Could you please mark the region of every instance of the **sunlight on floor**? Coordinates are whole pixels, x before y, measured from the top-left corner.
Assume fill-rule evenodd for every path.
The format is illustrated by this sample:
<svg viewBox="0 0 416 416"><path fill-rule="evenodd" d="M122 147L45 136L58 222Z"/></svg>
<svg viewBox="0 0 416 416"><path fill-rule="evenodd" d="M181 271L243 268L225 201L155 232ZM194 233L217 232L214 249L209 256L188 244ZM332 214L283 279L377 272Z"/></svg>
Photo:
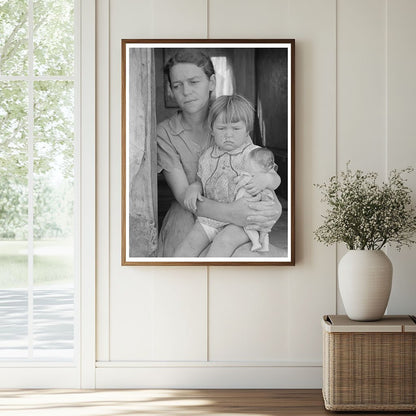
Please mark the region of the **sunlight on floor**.
<svg viewBox="0 0 416 416"><path fill-rule="evenodd" d="M0 416L107 416L130 415L210 415L214 416L243 414L247 416L268 416L272 413L251 413L247 407L243 407L222 395L218 401L210 400L202 397L196 391L175 390L32 390L0 390ZM228 410L235 406L235 412Z"/></svg>

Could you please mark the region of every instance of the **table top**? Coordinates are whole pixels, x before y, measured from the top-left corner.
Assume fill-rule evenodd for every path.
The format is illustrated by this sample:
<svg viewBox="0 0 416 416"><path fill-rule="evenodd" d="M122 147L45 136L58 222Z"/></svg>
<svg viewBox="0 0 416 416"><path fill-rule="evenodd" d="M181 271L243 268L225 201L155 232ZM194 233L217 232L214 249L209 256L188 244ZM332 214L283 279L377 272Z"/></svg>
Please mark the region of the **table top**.
<svg viewBox="0 0 416 416"><path fill-rule="evenodd" d="M322 328L328 332L416 332L416 319L414 316L406 315L385 315L381 320L375 321L355 321L351 320L345 315L324 315L322 322Z"/></svg>

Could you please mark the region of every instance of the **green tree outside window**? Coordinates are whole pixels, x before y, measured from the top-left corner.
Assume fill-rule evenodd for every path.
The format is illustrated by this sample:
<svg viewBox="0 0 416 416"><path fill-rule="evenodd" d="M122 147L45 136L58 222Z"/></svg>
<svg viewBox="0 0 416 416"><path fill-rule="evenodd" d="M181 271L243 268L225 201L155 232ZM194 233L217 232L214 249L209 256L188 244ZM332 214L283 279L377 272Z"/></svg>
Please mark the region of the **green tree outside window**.
<svg viewBox="0 0 416 416"><path fill-rule="evenodd" d="M74 197L74 55L74 2L69 0L0 0L0 268L3 274L0 288L24 284L25 274L10 265L14 256L16 264L20 264L25 254L25 243L28 239L29 226L32 230L36 254L37 242L49 240L57 244L73 237ZM28 200L30 191L33 196L33 224L28 223ZM72 278L72 266L68 265L66 278ZM36 272L42 282L42 271L39 267ZM30 167L28 154L33 153L33 160ZM31 171L32 175L31 182L27 179ZM51 274L46 280L55 279Z"/></svg>

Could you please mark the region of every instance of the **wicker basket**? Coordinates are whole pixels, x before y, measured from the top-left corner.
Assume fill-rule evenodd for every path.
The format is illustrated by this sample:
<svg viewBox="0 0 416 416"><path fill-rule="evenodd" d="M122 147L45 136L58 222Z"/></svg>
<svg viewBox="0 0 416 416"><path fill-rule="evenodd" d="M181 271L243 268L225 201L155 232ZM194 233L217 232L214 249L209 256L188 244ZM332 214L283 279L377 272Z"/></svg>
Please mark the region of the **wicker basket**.
<svg viewBox="0 0 416 416"><path fill-rule="evenodd" d="M408 316L387 316L380 321L372 322L358 322L349 320L346 316L338 315L324 316L322 323L323 331L323 395L326 409L336 411L416 411L416 318Z"/></svg>

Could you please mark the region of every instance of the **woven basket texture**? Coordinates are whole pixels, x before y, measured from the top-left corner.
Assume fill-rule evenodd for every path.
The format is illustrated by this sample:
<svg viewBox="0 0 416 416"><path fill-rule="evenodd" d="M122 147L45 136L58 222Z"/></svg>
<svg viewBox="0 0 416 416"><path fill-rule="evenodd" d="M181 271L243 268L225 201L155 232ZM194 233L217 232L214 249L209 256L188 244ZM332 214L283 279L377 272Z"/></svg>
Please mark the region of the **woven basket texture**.
<svg viewBox="0 0 416 416"><path fill-rule="evenodd" d="M416 333L340 333L323 331L323 364L323 393L326 409L330 410L373 411L409 411L416 410Z"/></svg>

